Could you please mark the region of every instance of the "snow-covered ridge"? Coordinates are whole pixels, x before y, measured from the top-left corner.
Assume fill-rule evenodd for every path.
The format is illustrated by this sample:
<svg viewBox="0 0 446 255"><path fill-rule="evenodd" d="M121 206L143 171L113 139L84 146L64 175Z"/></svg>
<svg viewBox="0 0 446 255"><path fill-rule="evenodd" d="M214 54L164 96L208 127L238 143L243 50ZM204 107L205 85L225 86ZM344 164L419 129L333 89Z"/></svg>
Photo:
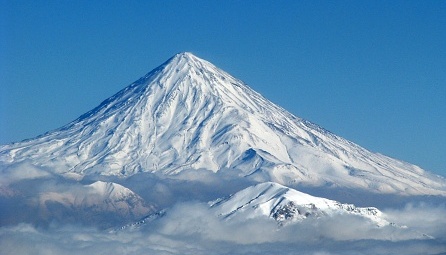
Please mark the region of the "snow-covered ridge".
<svg viewBox="0 0 446 255"><path fill-rule="evenodd" d="M99 174L104 175L130 176L139 172L158 172L166 174L175 174L187 169L206 169L212 171L235 171L240 175L260 182L272 181L284 184L293 182L317 186L330 185L351 188L360 188L382 193L419 194L446 195L446 181L442 178L429 173L416 166L374 153L331 133L316 125L295 116L269 101L240 81L212 64L189 53L180 53L146 75L103 102L96 108L63 127L33 139L0 147L0 165L11 165L27 160L38 166L46 167L67 177Z"/></svg>
<svg viewBox="0 0 446 255"><path fill-rule="evenodd" d="M267 182L255 185L238 192L228 198L215 201L211 203L211 206L219 216L226 218L238 217L253 218L264 216L273 218L280 223L286 223L300 221L309 217L316 218L337 215L351 215L363 217L369 219L378 226L382 226L391 224L382 218L382 213L377 208L371 207L357 207L351 204L343 204L333 200L312 196L273 182Z"/></svg>

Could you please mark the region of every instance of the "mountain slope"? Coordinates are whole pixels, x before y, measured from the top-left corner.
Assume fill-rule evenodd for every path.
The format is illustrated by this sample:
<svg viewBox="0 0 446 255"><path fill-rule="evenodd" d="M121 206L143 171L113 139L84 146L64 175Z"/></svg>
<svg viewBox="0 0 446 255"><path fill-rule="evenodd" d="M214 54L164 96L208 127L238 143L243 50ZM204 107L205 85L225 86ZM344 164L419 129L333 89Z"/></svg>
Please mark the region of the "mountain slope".
<svg viewBox="0 0 446 255"><path fill-rule="evenodd" d="M68 177L81 178L86 175L107 175L128 176L141 172L158 172L164 174L175 174L187 169L206 169L212 171L231 171L257 181L275 181L283 184L299 183L317 186L337 186L351 188L360 188L382 193L446 195L446 183L444 179L433 175L416 166L374 153L329 132L318 126L293 115L269 101L240 81L212 64L189 53L180 53L146 75L103 102L97 107L66 126L33 139L0 147L0 164L6 166L28 160L34 165L51 169L55 172Z"/></svg>

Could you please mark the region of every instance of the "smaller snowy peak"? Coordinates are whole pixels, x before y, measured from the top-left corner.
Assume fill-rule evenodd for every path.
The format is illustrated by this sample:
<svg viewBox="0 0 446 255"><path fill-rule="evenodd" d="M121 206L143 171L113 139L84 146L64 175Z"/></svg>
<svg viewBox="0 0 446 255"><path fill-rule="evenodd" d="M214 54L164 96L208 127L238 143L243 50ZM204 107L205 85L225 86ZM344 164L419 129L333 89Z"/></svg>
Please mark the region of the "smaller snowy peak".
<svg viewBox="0 0 446 255"><path fill-rule="evenodd" d="M351 204L345 204L332 200L312 196L273 182L265 182L247 188L225 199L218 200L211 203L211 206L219 216L229 219L234 217L241 218L271 217L281 224L286 224L292 222L298 222L308 218L315 218L328 217L336 215L349 215L362 217L371 221L378 226L383 226L391 224L382 218L382 214L377 208L371 207L364 207L366 208L357 207Z"/></svg>
<svg viewBox="0 0 446 255"><path fill-rule="evenodd" d="M124 199L128 197L137 197L137 195L129 189L121 185L111 182L110 182L97 181L89 185L87 185L94 193L103 197L111 198L116 199Z"/></svg>
<svg viewBox="0 0 446 255"><path fill-rule="evenodd" d="M154 210L154 206L148 204L138 195L129 189L121 185L111 182L96 181L92 184L72 187L65 192L55 191L44 192L39 195L40 208L44 211L46 215L51 215L51 209L47 207L56 204L62 207L70 209L69 208L86 213L90 210L103 213L107 212L115 214L125 218L138 218L148 214Z"/></svg>

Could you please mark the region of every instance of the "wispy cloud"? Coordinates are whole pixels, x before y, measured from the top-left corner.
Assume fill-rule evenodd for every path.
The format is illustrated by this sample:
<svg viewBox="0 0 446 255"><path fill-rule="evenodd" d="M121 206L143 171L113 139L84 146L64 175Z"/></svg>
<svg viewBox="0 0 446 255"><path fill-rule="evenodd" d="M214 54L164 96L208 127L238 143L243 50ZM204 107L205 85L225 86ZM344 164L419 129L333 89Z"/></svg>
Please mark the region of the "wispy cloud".
<svg viewBox="0 0 446 255"><path fill-rule="evenodd" d="M446 244L446 202L441 204L432 204L425 202L423 203L410 203L406 205L403 209L388 209L384 211L385 216L388 220L396 223L400 225L404 225L422 233L433 236L438 239L443 240Z"/></svg>
<svg viewBox="0 0 446 255"><path fill-rule="evenodd" d="M50 176L51 174L45 169L41 167L37 167L25 161L24 162L18 163L7 167L1 166L0 171L1 178L0 179L0 186L7 186L12 183L24 180L41 178Z"/></svg>

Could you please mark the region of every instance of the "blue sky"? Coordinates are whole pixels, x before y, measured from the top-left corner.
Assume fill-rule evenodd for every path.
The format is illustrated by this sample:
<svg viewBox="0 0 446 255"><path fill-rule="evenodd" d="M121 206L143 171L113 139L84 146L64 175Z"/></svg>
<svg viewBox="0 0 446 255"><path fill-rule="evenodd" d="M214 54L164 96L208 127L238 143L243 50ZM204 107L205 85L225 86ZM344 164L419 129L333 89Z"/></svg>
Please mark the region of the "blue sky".
<svg viewBox="0 0 446 255"><path fill-rule="evenodd" d="M413 163L446 177L446 1L106 1L12 1L0 0L0 144L7 143L33 137L68 123L154 68L178 52L189 51L211 62L242 80L269 99L298 116L309 120L370 150Z"/></svg>

